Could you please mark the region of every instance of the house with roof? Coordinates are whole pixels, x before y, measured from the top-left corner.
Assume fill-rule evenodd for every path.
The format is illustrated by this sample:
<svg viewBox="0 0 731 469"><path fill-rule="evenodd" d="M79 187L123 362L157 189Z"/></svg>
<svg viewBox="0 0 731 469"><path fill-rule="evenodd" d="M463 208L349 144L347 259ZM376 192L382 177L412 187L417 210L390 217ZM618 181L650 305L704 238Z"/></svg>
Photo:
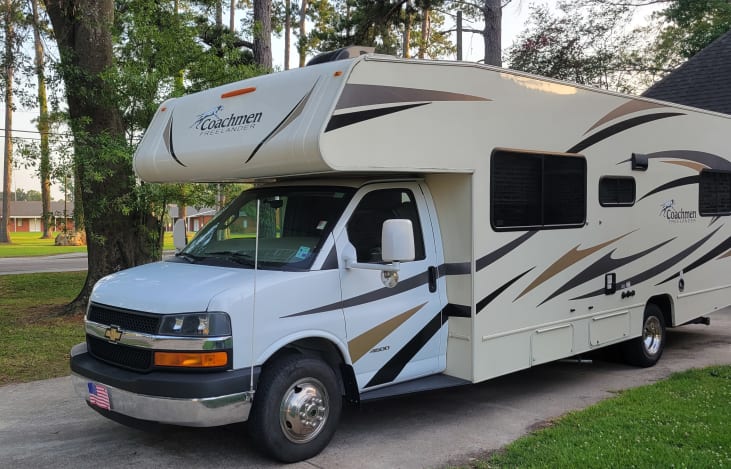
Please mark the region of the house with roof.
<svg viewBox="0 0 731 469"><path fill-rule="evenodd" d="M722 113L731 114L731 30L714 41L672 72L646 90L642 95L647 97Z"/></svg>
<svg viewBox="0 0 731 469"><path fill-rule="evenodd" d="M41 201L9 201L9 210L10 214L8 228L8 232L42 232L42 219L43 209ZM74 206L73 202L55 201L51 201L51 211L53 219L52 231L73 230L73 220ZM2 210L2 204L0 204L0 222L4 222L4 215Z"/></svg>
<svg viewBox="0 0 731 469"><path fill-rule="evenodd" d="M198 208L187 206L186 209L186 230L189 232L198 232L204 225L210 221L217 212L217 208L206 207ZM170 204L168 207L168 212L170 223L166 228L170 232L175 221L180 218L178 206L174 204Z"/></svg>

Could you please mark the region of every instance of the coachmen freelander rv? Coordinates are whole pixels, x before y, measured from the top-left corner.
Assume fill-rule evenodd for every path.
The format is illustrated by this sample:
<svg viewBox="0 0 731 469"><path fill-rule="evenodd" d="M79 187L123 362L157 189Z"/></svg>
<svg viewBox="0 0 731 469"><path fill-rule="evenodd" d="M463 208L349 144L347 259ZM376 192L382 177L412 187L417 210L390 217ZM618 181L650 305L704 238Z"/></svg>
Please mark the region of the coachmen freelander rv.
<svg viewBox="0 0 731 469"><path fill-rule="evenodd" d="M667 327L708 320L702 316L731 303L731 117L661 102L616 94L472 63L418 61L368 54L251 79L168 101L160 106L134 157L135 170L144 181L248 181L257 183L220 212L174 259L118 272L97 282L85 318L86 342L72 349L71 367L76 388L95 409L112 418L195 426L213 426L248 420L251 435L265 452L285 462L314 456L326 446L334 432L344 403L476 382L612 345L632 364L651 367L661 356Z"/></svg>

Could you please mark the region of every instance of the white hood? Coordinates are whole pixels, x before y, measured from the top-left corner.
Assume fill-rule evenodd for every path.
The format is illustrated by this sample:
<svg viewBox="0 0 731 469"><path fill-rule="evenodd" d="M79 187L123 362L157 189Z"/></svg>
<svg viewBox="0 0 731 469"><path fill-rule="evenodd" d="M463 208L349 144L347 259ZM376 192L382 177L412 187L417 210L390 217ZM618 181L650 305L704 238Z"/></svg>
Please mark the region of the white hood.
<svg viewBox="0 0 731 469"><path fill-rule="evenodd" d="M170 262L157 262L122 271L108 276L98 281L92 294L91 301L116 307L138 311L166 314L172 313L206 311L212 298L224 290L241 290L243 296L249 296L253 287L253 270Z"/></svg>

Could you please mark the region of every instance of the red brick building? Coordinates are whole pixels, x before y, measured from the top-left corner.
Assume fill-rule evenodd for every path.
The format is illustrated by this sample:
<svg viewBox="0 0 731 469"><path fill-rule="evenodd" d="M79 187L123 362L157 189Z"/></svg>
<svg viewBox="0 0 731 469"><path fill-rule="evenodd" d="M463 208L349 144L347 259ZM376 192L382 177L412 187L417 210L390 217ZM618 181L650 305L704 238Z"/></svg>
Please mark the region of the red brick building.
<svg viewBox="0 0 731 469"><path fill-rule="evenodd" d="M8 228L9 232L42 232L42 216L43 210L41 201L10 201L10 214ZM73 202L67 202L65 208L66 218L64 218L64 201L53 201L51 204L51 211L53 219L52 231L62 231L65 227L69 230L73 230L73 216L74 206ZM2 212L2 204L0 204L0 222L4 222L4 215Z"/></svg>

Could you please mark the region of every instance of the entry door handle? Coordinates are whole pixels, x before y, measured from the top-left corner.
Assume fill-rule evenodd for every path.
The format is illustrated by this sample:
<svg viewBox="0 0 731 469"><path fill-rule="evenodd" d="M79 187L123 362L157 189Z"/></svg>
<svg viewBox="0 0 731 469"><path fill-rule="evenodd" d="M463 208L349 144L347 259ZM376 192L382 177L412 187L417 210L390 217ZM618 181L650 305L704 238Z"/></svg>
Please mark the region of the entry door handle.
<svg viewBox="0 0 731 469"><path fill-rule="evenodd" d="M435 266L430 266L428 269L428 276L429 290L431 294L437 291L438 268Z"/></svg>

